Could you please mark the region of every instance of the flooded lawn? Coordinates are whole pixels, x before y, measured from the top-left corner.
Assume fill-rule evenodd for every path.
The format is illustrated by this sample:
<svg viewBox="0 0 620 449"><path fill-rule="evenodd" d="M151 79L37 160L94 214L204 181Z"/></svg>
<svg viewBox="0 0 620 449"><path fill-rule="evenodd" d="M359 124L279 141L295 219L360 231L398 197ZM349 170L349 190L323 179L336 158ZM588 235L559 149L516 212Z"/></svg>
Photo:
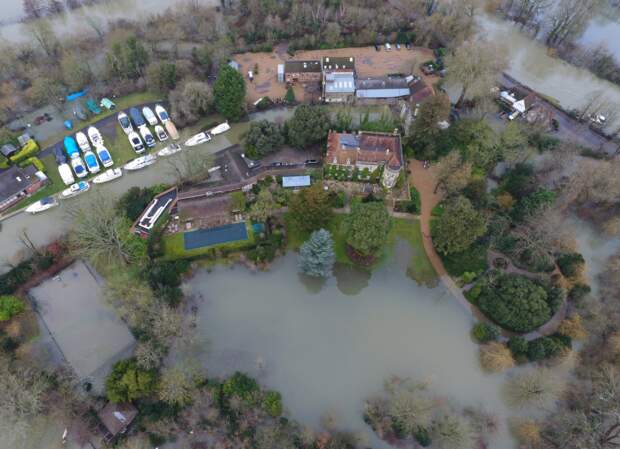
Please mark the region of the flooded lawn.
<svg viewBox="0 0 620 449"><path fill-rule="evenodd" d="M282 393L285 405L292 417L315 427L326 412L334 414L338 425L361 433L372 447L389 447L376 439L362 420L363 401L366 397L381 390L385 379L393 375L431 381L431 389L440 397L453 400L460 405L483 405L499 418L500 430L491 447L499 449L511 449L513 442L506 429L505 421L508 411L498 395L504 376L483 374L478 364L478 348L468 337L472 321L443 287L429 288L418 285L407 276L406 270L411 254L407 245L398 240L393 255L370 275L350 269L336 270L337 275L324 284L308 281L297 274L296 256L291 254L277 261L269 272L253 273L242 267L218 267L212 273L201 272L188 283L187 289L199 299L198 322L199 341L204 343L197 355L211 376L243 370L258 378L261 383Z"/></svg>

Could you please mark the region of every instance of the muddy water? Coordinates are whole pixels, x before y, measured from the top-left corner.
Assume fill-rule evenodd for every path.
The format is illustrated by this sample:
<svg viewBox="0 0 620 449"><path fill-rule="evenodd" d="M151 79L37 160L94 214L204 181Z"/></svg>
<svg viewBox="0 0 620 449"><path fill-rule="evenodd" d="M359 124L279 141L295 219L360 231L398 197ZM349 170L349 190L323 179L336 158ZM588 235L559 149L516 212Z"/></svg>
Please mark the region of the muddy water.
<svg viewBox="0 0 620 449"><path fill-rule="evenodd" d="M199 298L198 331L204 349L195 354L209 372L216 375L242 370L258 378L261 383L282 393L285 406L293 417L309 425L318 427L322 414L332 412L340 426L360 433L372 448L390 447L375 438L362 419L363 399L382 389L383 381L392 375L428 380L437 394L460 405L482 405L500 419L500 430L490 446L497 449L511 449L514 443L506 430L505 421L508 412L498 393L504 375L487 375L479 368L477 346L467 337L473 322L442 286L432 289L419 286L405 275L409 250L407 243L399 242L392 257L370 275L345 270L323 284L309 283L297 274L296 256L292 253L280 260L266 273L253 273L242 267L227 268L219 267L210 273L201 272L188 283L187 290Z"/></svg>

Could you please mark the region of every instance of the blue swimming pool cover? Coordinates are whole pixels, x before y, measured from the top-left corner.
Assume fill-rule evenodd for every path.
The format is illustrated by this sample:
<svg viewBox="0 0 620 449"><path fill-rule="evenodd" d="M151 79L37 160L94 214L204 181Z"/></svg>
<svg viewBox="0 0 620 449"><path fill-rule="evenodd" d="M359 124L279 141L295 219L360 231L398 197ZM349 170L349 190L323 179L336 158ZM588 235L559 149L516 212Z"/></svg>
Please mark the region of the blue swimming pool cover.
<svg viewBox="0 0 620 449"><path fill-rule="evenodd" d="M211 246L235 241L246 240L248 239L248 235L245 222L226 225L214 228L198 230L184 233L184 246L185 250L189 250Z"/></svg>

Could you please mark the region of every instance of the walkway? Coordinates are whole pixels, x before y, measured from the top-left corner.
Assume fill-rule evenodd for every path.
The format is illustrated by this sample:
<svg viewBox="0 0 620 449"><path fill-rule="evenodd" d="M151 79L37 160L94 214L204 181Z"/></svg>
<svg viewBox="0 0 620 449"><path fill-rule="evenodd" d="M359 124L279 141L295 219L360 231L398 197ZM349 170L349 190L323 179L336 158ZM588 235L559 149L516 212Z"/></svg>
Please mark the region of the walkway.
<svg viewBox="0 0 620 449"><path fill-rule="evenodd" d="M433 207L441 201L441 194L435 192L435 175L436 166L425 169L421 161L410 160L408 166L410 173L410 183L419 191L421 202L421 213L419 217L423 239L424 248L431 263L441 281L461 305L476 319L483 322L492 323L479 309L465 298L461 289L448 274L439 255L434 248L430 231L430 225ZM547 335L553 334L560 322L564 319L567 309L567 305L565 301L562 306L550 320L537 330L526 334L522 335L528 341ZM515 334L504 330L503 335L509 337Z"/></svg>

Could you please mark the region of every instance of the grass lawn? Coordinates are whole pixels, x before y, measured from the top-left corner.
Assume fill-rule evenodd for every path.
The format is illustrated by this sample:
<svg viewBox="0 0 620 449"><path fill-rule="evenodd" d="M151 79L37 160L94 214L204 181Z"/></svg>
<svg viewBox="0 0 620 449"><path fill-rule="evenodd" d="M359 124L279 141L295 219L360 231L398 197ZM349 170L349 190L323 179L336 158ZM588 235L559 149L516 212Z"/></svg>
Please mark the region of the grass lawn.
<svg viewBox="0 0 620 449"><path fill-rule="evenodd" d="M147 91L145 92L139 92L115 99L113 99L116 105L115 110L107 110L103 108L101 114L89 116L87 120L83 121L74 120L74 129L70 130L65 130L49 137L39 143L41 148L44 149L53 144L61 140L67 135L71 135L83 127L91 125L104 118L118 113L119 111L133 106L139 104L156 101L160 99L160 95L155 94Z"/></svg>
<svg viewBox="0 0 620 449"><path fill-rule="evenodd" d="M115 138L106 143L106 147L109 151L114 161L114 166L118 167L139 156L137 155L133 149L124 131L118 126L116 129L116 134Z"/></svg>
<svg viewBox="0 0 620 449"><path fill-rule="evenodd" d="M346 254L346 247L345 236L342 230L342 224L347 215L344 214L335 214L327 227L331 234L334 241L334 250L337 262L349 265L353 264ZM300 229L287 213L284 218L287 238L287 248L290 250L298 250L301 245L309 238L310 233Z"/></svg>
<svg viewBox="0 0 620 449"><path fill-rule="evenodd" d="M162 240L164 256L162 260L175 260L189 258L197 258L212 254L212 250L224 250L231 251L240 250L253 246L255 239L251 223L246 221L246 228L248 235L248 240L236 241L187 250L184 247L184 232L179 232L175 234L163 236Z"/></svg>
<svg viewBox="0 0 620 449"><path fill-rule="evenodd" d="M388 238L388 242L390 247L394 246L397 236L409 242L412 252L411 259L407 268L408 275L418 283L426 285L430 285L435 281L437 277L436 273L429 260L424 249L421 230L419 220L415 219L414 220L395 218L393 220L393 226Z"/></svg>

